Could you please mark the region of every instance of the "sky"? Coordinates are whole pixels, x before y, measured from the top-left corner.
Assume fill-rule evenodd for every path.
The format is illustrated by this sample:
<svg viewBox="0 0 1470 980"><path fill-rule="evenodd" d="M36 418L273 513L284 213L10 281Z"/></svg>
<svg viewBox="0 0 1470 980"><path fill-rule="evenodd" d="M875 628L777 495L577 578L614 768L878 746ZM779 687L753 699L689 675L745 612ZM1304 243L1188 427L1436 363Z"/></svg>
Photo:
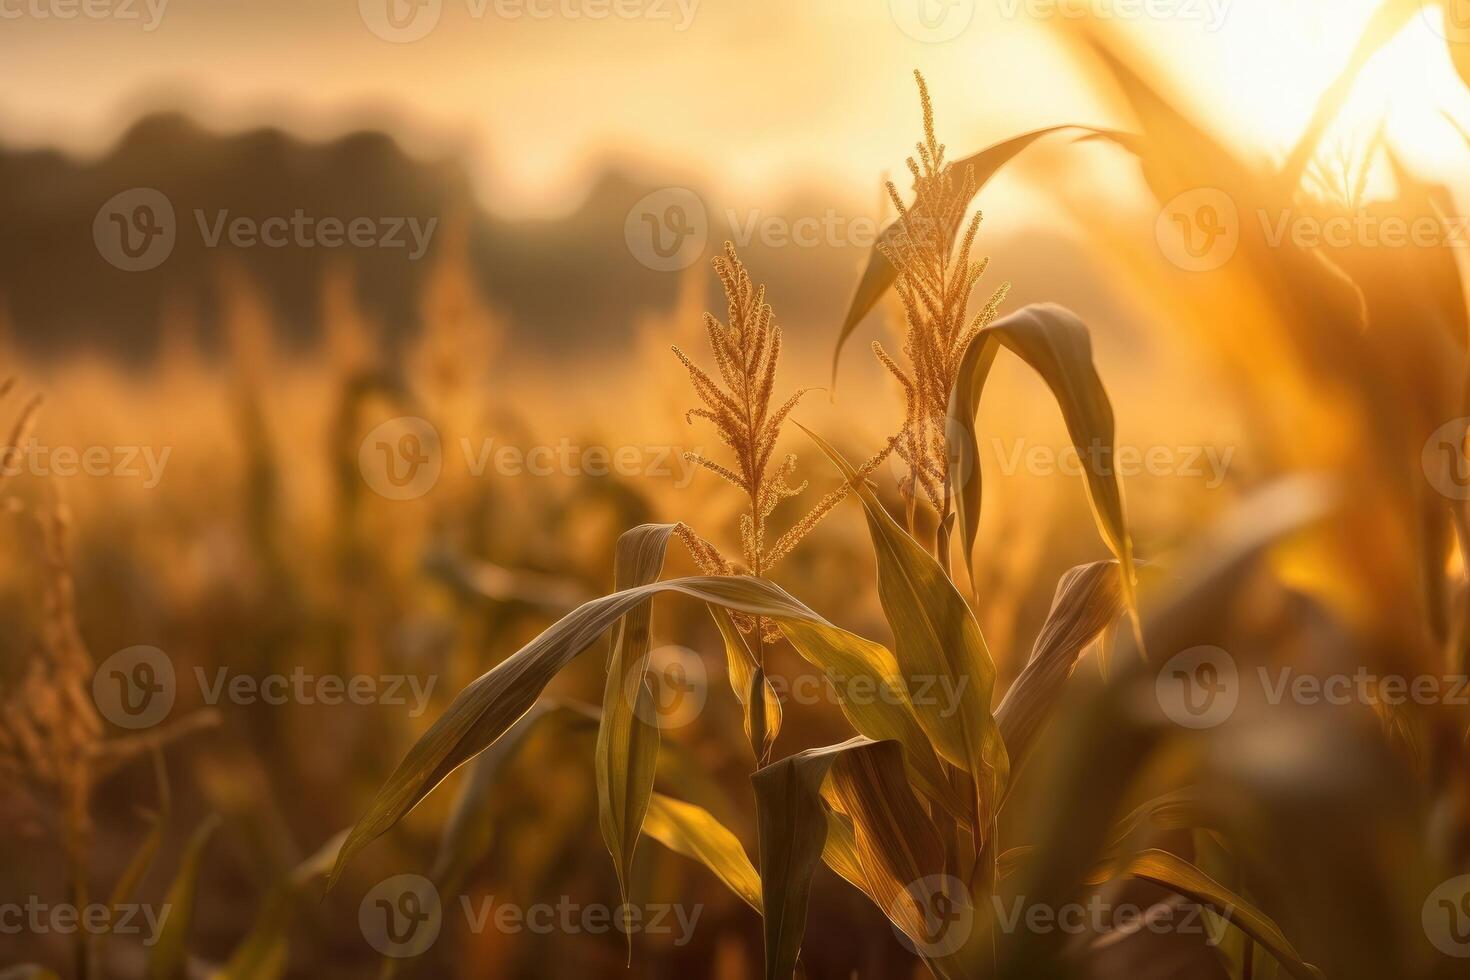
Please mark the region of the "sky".
<svg viewBox="0 0 1470 980"><path fill-rule="evenodd" d="M1119 123L1111 94L1093 84L1068 53L1069 12L1085 8L1126 43L1140 48L1232 139L1268 155L1287 145L1353 44L1374 0L404 0L0 0L0 140L15 146L58 146L81 155L100 152L143 110L182 107L216 130L271 123L308 136L327 136L364 125L385 126L419 154L462 153L488 206L510 215L548 215L574 208L596 174L610 161L672 181L686 176L735 197L770 195L792 188L828 187L847 199L873 197L878 174L901 172L919 124L910 71L923 70L935 95L941 135L963 153L1026 129L1062 122ZM1392 134L1427 164L1462 147L1440 115L1444 109L1470 119L1462 88L1455 85L1438 7L1426 0L1426 10L1367 74L1344 125L1370 128L1386 112ZM1452 105L1441 104L1447 90L1463 97Z"/></svg>

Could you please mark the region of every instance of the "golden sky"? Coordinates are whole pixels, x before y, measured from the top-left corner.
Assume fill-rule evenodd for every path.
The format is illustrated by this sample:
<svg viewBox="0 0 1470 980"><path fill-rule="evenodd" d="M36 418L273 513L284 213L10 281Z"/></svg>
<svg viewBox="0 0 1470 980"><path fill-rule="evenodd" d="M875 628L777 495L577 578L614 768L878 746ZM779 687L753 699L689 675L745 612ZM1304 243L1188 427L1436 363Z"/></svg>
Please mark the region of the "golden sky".
<svg viewBox="0 0 1470 980"><path fill-rule="evenodd" d="M592 175L611 159L669 180L684 176L746 198L800 186L867 201L881 172L898 173L919 127L910 70L921 68L934 90L941 134L960 153L1028 128L1056 122L1115 122L1107 100L1073 66L1061 41L1069 23L1057 4L1085 7L1153 56L1235 141L1273 150L1288 142L1351 47L1373 0L389 0L0 0L0 138L17 145L60 145L83 153L100 150L145 107L185 107L218 129L270 122L313 136L383 122L420 151L462 150L491 206L509 213L549 213L575 206ZM1429 161L1460 146L1438 113L1448 107L1469 118L1431 7L1365 77L1347 123L1367 126L1387 111L1391 132Z"/></svg>

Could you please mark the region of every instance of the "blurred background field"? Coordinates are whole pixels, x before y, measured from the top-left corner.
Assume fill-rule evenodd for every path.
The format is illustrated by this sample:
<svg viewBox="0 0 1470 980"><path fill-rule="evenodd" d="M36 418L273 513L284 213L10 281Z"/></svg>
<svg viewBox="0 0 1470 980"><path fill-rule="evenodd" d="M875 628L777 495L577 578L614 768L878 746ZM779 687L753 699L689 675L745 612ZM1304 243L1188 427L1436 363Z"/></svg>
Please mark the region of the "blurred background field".
<svg viewBox="0 0 1470 980"><path fill-rule="evenodd" d="M206 709L194 673L408 676L433 684L429 705L217 704L217 724L184 734L160 752L170 798L167 833L138 896L162 902L191 830L213 812L224 820L205 851L190 946L192 976L225 962L259 920L275 882L356 819L384 777L456 692L583 600L610 591L616 537L639 522L684 520L725 545L742 502L681 454L714 446L713 434L683 416L696 402L670 344L704 355L701 316L724 306L708 260L730 238L767 294L788 341L779 390L816 386L795 417L857 459L876 451L902 420L903 400L866 349L873 338L892 346L901 315L887 302L857 330L832 381L832 345L884 209L879 179L907 183L901 164L920 125L909 70L924 70L954 157L1024 130L1061 123L1132 127L1122 99L1054 24L981 6L959 40L933 45L904 34L885 4L701 3L688 31L637 21L470 21L451 3L437 32L415 44L383 43L350 8L270 3L225 8L174 0L157 27L22 17L0 28L8 85L0 100L0 368L13 378L0 429L43 399L26 434L31 446L152 452L159 476L25 471L9 477L0 570L0 699L16 696L34 660L77 638L95 663L136 644L163 649L181 679L173 719ZM1197 314L1192 284L1155 244L1157 209L1135 161L1116 147L1062 134L1036 145L979 196L987 285L1013 284L1003 312L1040 300L1065 304L1089 324L1123 445L1161 460L1124 480L1137 554L1162 565L1251 488L1302 460L1348 456L1354 431L1293 429L1332 411L1288 370L1243 353L1250 330ZM986 497L972 592L1004 688L1021 670L1063 571L1105 557L1078 477L1046 462L1069 444L1046 387L1015 361L999 361L979 417ZM1111 25L1183 106L1218 95L1205 117L1245 159L1281 160L1375 5L1239 1L1218 31L1188 22ZM463 890L527 904L549 895L616 905L618 886L598 833L590 733L580 754L548 736L525 745L486 817L493 843ZM655 605L654 643L691 649L708 670L705 710L666 734L670 781L691 786L754 849L740 706L729 696L718 633L694 602ZM1348 139L1387 116L1399 151L1426 173L1465 172L1466 149L1439 112L1466 108L1442 41L1419 19L1352 100L1334 139ZM356 862L331 897L305 902L290 923L289 976L364 976L381 960L358 930L358 903L377 880L430 865L459 776ZM632 976L757 976L761 923L698 866L648 843L640 852L638 887L652 900L699 902L704 917L689 946L639 936ZM847 501L774 576L811 608L856 633L888 641L861 512ZM448 927L416 976L621 976L627 955L621 935L476 934ZM437 222L427 250L205 247L193 210L236 215L409 216ZM924 975L880 913L830 873L818 878L805 956L810 977ZM66 895L63 815L16 776L1 793L0 896ZM88 876L104 896L145 839L160 785L146 753L95 785ZM110 196L136 186L162 191L177 211L179 242L159 268L127 273L98 252L92 220ZM369 432L400 415L426 419L439 434L439 480L417 500L387 499L359 463ZM690 189L703 207L702 248L683 270L652 269L628 228L642 201L671 187ZM835 704L788 708L778 755L846 737ZM67 936L0 935L0 960L73 972ZM553 683L554 696L592 706L602 699L604 642ZM820 452L791 437L810 501L839 482ZM559 453L552 473L511 472L479 455L500 448ZM1023 841L1038 807L1038 765L1024 774L1013 837ZM119 937L108 951L116 975L142 975L146 950ZM629 473L586 474L588 446L627 454ZM826 223L815 246L781 240L802 219ZM771 670L789 681L813 669L782 647ZM881 496L899 509L894 470L874 474ZM693 570L676 548L667 573Z"/></svg>

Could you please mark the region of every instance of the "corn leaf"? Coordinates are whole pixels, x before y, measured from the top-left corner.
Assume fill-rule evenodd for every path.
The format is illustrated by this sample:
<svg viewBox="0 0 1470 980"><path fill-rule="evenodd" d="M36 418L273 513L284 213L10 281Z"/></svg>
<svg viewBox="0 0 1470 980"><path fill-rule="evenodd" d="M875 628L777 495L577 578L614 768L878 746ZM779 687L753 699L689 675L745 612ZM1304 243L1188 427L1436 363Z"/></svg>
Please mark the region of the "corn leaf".
<svg viewBox="0 0 1470 980"><path fill-rule="evenodd" d="M752 777L756 797L760 879L762 885L764 917L765 980L789 980L793 976L804 934L812 876L821 859L826 841L828 808L821 796L821 788L832 763L832 748L811 750L789 757L757 771Z"/></svg>
<svg viewBox="0 0 1470 980"><path fill-rule="evenodd" d="M975 427L981 394L999 348L1008 348L1034 369L1052 390L1084 469L1085 486L1099 531L1124 570L1123 593L1128 609L1136 609L1132 550L1115 456L1115 425L1111 405L1093 362L1090 337L1086 326L1071 312L1052 304L1032 305L997 321L974 337L963 356L956 385L950 399L946 423L946 442L966 565L973 575L973 553L980 518L982 481Z"/></svg>
<svg viewBox="0 0 1470 980"><path fill-rule="evenodd" d="M871 897L872 893L868 884L857 849L856 836L852 821L845 814L829 809L828 814L828 831L822 855L825 864L852 885Z"/></svg>
<svg viewBox="0 0 1470 980"><path fill-rule="evenodd" d="M782 726L783 712L780 700L728 613L719 606L711 605L709 609L725 644L728 676L732 688L744 711L744 730L759 764L766 763ZM759 699L754 694L758 686L761 693Z"/></svg>
<svg viewBox="0 0 1470 980"><path fill-rule="evenodd" d="M615 627L594 759L599 805L599 825L616 870L622 902L628 904L631 868L654 783L660 738L654 719L652 695L645 678L650 653L651 596L624 615ZM655 582L661 574L673 525L642 525L621 535L617 543L614 575L616 592ZM631 952L632 931L625 929Z"/></svg>
<svg viewBox="0 0 1470 980"><path fill-rule="evenodd" d="M805 928L811 880L817 864L826 859L844 878L864 891L900 930L922 942L926 929L921 886L943 877L946 859L939 834L903 774L901 745L858 737L844 743L804 751L758 771L752 778L756 792L765 929L767 980L791 977L798 957ZM966 976L954 954L930 964L942 978Z"/></svg>
<svg viewBox="0 0 1470 980"><path fill-rule="evenodd" d="M871 253L840 330L833 355L833 377L834 385L842 349L847 339L863 319L877 304L896 279L897 271L879 249L890 244L900 228L896 220L883 229ZM1126 134L1079 125L1059 125L1028 132L993 145L954 163L955 172L962 175L973 168L974 190L976 196L1000 170L1016 156L1041 138L1065 130L1080 130L1090 137L1124 142L1131 138Z"/></svg>
<svg viewBox="0 0 1470 980"><path fill-rule="evenodd" d="M185 847L176 876L167 893L164 905L168 912L150 956L147 973L150 980L175 980L186 975L187 952L186 945L192 920L199 875L206 846L220 822L218 816L212 815L203 821L191 836Z"/></svg>
<svg viewBox="0 0 1470 980"><path fill-rule="evenodd" d="M762 895L760 878L739 840L705 809L658 793L653 793L645 821L644 832L671 850L698 861L711 871L736 895L758 913L762 911Z"/></svg>
<svg viewBox="0 0 1470 980"><path fill-rule="evenodd" d="M1133 877L1151 881L1188 898L1229 921L1270 952L1290 975L1301 980L1323 980L1322 972L1303 960L1274 922L1244 899L1215 881L1194 865L1168 852L1151 849L1138 855L1128 863L1123 873Z"/></svg>
<svg viewBox="0 0 1470 980"><path fill-rule="evenodd" d="M976 829L983 836L989 827L1008 779L1009 765L1004 744L990 707L997 672L974 615L939 564L892 519L872 491L843 457L816 434L807 433L844 473L864 509L877 560L879 598L894 635L899 678L905 684L920 724L941 756L973 774L976 792Z"/></svg>
<svg viewBox="0 0 1470 980"><path fill-rule="evenodd" d="M345 840L328 882L334 885L348 859L395 824L450 773L498 739L533 704L550 680L623 616L649 598L662 593L675 593L778 622L799 653L834 676L863 679L869 697L843 699L843 710L858 731L871 738L896 738L904 747L904 761L915 779L936 802L951 799L937 758L900 687L894 698L870 696L873 690L891 690L896 683L897 666L886 649L832 625L771 582L747 576L696 576L648 584L596 599L571 612L531 642L465 688L417 742L386 781Z"/></svg>
<svg viewBox="0 0 1470 980"><path fill-rule="evenodd" d="M1013 775L1021 768L1055 707L1081 653L1122 611L1119 574L1116 562L1106 561L1079 566L1067 571L1059 582L1050 612L1035 643L1029 662L1006 694L996 712L996 720L1007 749Z"/></svg>

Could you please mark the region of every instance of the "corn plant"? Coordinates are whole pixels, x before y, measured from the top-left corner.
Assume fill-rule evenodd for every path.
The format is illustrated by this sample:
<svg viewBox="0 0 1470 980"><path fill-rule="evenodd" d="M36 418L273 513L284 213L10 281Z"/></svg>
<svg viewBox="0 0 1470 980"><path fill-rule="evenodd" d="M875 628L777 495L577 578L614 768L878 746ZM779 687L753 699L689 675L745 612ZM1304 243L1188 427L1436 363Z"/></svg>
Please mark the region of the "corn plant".
<svg viewBox="0 0 1470 980"><path fill-rule="evenodd" d="M807 434L843 480L771 546L766 523L782 500L793 495L794 456L773 467L776 439L802 394L773 400L780 336L770 308L732 248L715 262L729 302L728 324L708 318L714 375L676 348L703 405L689 415L714 425L734 464L701 457L697 462L746 494L738 562L683 524L645 525L626 532L618 545L614 593L583 604L466 688L407 754L344 841L329 881L335 882L353 855L395 824L449 774L535 717L541 692L557 673L611 630L612 647L595 751L601 826L626 899L633 855L645 836L702 863L764 919L765 977L788 978L798 967L813 873L824 863L864 893L910 941L935 975L948 978L991 976L1008 960L989 913L997 882L1027 860L1027 848L1002 849L997 820L1018 769L1028 759L1083 651L1134 602L1134 560L1121 485L1113 472L1090 466L1083 484L1111 559L1076 568L1063 577L1026 669L1002 700L996 697L996 668L978 619L950 575L948 526L955 526L967 564L976 541L981 495L975 416L990 367L1003 348L1031 366L1050 386L1075 444L1115 444L1114 422L1084 324L1064 309L1045 305L998 316L1003 290L971 316L964 307L983 266L969 259L979 223L962 215L986 177L1045 130L950 164L935 136L931 104L920 79L925 137L913 167L915 200L885 232L856 295L843 335L895 283L907 317L907 371L879 348L879 355L904 388L908 410L897 437L856 467L815 432ZM636 702L648 696L649 604L664 594L704 603L722 629L732 682L758 766L752 776L759 848L753 861L733 833L697 804L653 792L659 733ZM893 649L829 622L767 576L817 520L849 496L860 506L877 561L877 593L894 639ZM772 760L781 707L765 679L764 647L783 642L830 679L854 736L843 743L806 748ZM1269 918L1187 861L1166 852L1127 853L1128 822L1101 866L1104 877L1136 875L1218 909L1295 976L1316 976ZM908 465L907 509L920 493L936 510L942 533L927 547L887 511L867 477L890 451ZM947 908L980 916L981 924L956 943L935 943L936 913ZM661 579L668 543L676 535L686 544L702 575ZM937 680L961 696L951 711L920 694ZM856 683L891 696L858 697ZM1133 818L1133 826L1165 807L1162 803Z"/></svg>

